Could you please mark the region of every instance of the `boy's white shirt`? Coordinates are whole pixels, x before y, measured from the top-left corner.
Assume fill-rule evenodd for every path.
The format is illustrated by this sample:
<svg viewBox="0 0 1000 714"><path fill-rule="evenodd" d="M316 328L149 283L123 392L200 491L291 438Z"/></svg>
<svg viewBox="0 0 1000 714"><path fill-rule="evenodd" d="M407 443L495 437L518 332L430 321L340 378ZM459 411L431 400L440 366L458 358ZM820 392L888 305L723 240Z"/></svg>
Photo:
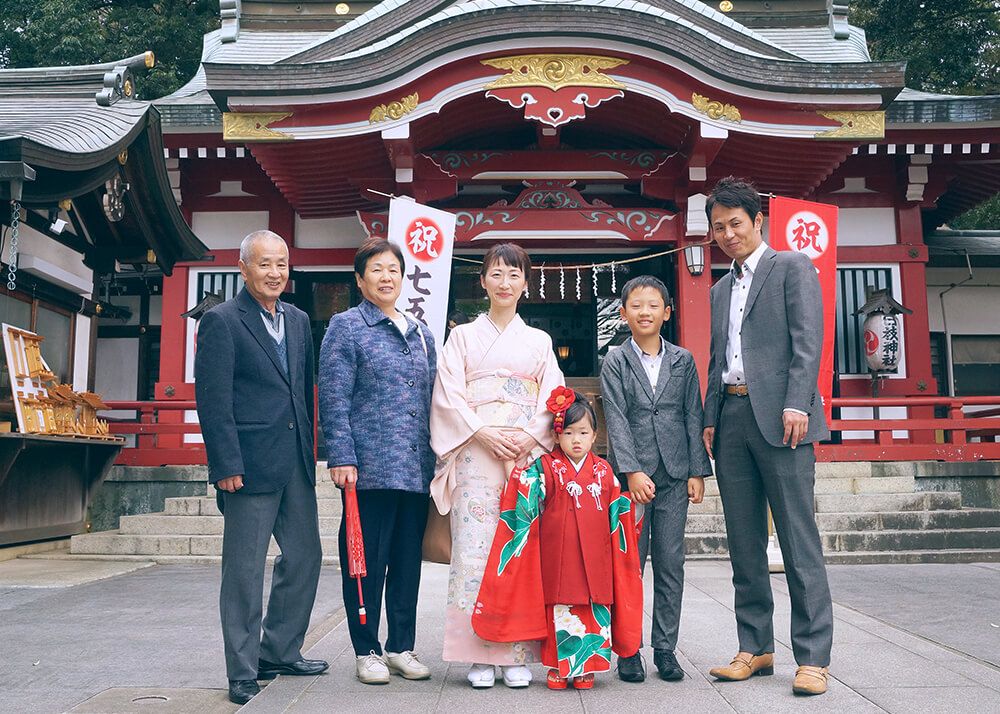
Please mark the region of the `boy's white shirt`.
<svg viewBox="0 0 1000 714"><path fill-rule="evenodd" d="M638 356L653 390L655 391L662 361L666 351L666 342L662 336L660 336L660 347L659 352L655 355L650 355L644 352L638 345L633 336L629 338L629 342L631 347Z"/></svg>

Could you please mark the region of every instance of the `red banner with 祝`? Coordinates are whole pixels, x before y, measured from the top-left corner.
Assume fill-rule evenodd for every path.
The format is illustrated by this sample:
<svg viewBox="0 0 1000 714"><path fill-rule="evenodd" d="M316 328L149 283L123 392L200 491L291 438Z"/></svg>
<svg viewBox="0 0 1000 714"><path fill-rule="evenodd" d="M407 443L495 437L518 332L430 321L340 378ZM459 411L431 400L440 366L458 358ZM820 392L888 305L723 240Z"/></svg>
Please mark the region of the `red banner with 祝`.
<svg viewBox="0 0 1000 714"><path fill-rule="evenodd" d="M823 303L824 337L818 380L818 391L823 401L824 412L829 426L832 416L831 409L835 332L836 276L837 264L836 255L838 212L838 206L782 197L774 197L770 199L769 220L769 245L776 250L791 250L806 254L812 261L819 278Z"/></svg>

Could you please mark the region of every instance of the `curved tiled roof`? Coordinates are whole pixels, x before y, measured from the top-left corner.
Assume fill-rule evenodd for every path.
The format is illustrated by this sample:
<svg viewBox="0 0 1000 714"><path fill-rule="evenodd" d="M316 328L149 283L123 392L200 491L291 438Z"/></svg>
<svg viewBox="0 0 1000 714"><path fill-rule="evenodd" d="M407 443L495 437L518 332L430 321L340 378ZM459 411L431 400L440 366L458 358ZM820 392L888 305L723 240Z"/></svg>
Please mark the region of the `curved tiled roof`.
<svg viewBox="0 0 1000 714"><path fill-rule="evenodd" d="M373 45L393 42L413 32L418 32L440 20L488 10L543 5L560 5L559 1L529 0L469 0L458 4L439 0L389 0L332 33L325 39L304 50L288 55L282 62L295 63L318 62L337 58ZM696 0L661 0L659 7L633 0L573 0L572 5L577 8L591 8L677 19L695 29L718 36L720 41L745 47L750 52L772 56L795 57L762 36Z"/></svg>
<svg viewBox="0 0 1000 714"><path fill-rule="evenodd" d="M82 171L105 163L116 155L146 128L150 103L126 98L110 106L99 106L95 95L104 88L104 75L118 67L133 66L145 61L144 54L120 61L82 66L0 70L0 160L12 151L3 144L16 141L18 155L26 162L38 161L46 165L62 165L73 170Z"/></svg>
<svg viewBox="0 0 1000 714"><path fill-rule="evenodd" d="M157 263L168 275L177 260L195 260L207 250L189 229L175 202L163 158L163 148L159 114L151 103L123 97L109 106L100 106L98 96L106 94L106 74L116 75L122 80L129 75L116 70L151 64L152 56L142 55L115 62L85 66L0 70L0 160L22 162L37 170L36 180L22 186L25 205L52 205L64 198L72 198L78 211L91 215L91 237L94 242L86 251L113 251L107 254L124 259L134 256L134 246L145 246L155 251ZM103 182L119 172L131 186L126 193L127 217L109 229L100 206Z"/></svg>
<svg viewBox="0 0 1000 714"><path fill-rule="evenodd" d="M971 96L935 94L904 88L886 111L887 124L967 123L1000 124L1000 95Z"/></svg>
<svg viewBox="0 0 1000 714"><path fill-rule="evenodd" d="M450 8L370 45L336 56L297 63L235 65L210 61L205 63L209 89L222 107L230 95L279 95L293 91L298 94L337 91L370 86L401 75L449 51L460 48L468 49L503 38L574 39L592 44L604 42L629 43L641 50L651 50L674 56L723 81L767 91L829 93L871 91L890 99L902 86L903 64L861 62L811 63L765 40L762 36L698 4L697 23L687 16L694 12L685 2L676 3L686 14L674 13L628 0L583 0L569 4L540 3L533 0L475 0ZM325 51L334 52L334 46L325 46ZM304 52L295 57L305 60Z"/></svg>

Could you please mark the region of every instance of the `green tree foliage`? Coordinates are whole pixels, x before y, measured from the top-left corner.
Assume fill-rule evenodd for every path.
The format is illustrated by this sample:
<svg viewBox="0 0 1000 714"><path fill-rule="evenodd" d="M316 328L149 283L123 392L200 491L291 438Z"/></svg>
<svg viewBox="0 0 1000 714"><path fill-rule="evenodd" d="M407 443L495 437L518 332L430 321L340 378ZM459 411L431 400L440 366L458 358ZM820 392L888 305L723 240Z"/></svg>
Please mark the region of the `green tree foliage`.
<svg viewBox="0 0 1000 714"><path fill-rule="evenodd" d="M996 0L855 0L850 7L851 23L865 28L871 55L876 60L907 60L906 83L908 87L924 91L963 95L1000 94L1000 3ZM958 229L1000 229L1000 194L949 222L950 227Z"/></svg>
<svg viewBox="0 0 1000 714"><path fill-rule="evenodd" d="M193 76L199 65L203 35L219 25L218 0L0 0L0 67L64 66L106 62L153 50L157 59L157 65L137 84L141 98L153 99L173 92Z"/></svg>
<svg viewBox="0 0 1000 714"><path fill-rule="evenodd" d="M850 4L850 22L866 30L869 49L875 60L907 60L906 82L909 87L925 91L958 94L1000 94L1000 4L995 0L856 0Z"/></svg>
<svg viewBox="0 0 1000 714"><path fill-rule="evenodd" d="M1000 194L996 194L992 198L948 222L949 228L967 230L1000 230Z"/></svg>

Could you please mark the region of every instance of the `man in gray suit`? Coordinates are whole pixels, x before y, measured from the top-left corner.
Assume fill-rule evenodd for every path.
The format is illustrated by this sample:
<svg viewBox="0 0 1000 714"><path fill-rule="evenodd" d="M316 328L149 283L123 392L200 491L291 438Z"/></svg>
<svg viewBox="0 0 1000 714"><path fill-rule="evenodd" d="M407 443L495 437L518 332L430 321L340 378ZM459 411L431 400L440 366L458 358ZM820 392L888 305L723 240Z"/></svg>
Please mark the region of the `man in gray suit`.
<svg viewBox="0 0 1000 714"><path fill-rule="evenodd" d="M256 680L283 675L316 675L328 669L326 661L302 659L301 649L313 606L322 559L315 488L315 464L313 451L314 373L313 343L307 314L279 300L289 277L288 249L283 239L268 230L250 234L241 243L239 267L246 285L237 296L206 312L199 325L195 366L197 409L207 452L210 482L216 486L218 503L224 515L220 608L231 702L244 704L260 691ZM266 557L272 533L281 551L274 565L267 615L262 624L262 594Z"/></svg>
<svg viewBox="0 0 1000 714"><path fill-rule="evenodd" d="M773 673L773 602L767 564L767 506L771 509L784 562L792 608L791 640L798 669L792 691L801 694L821 694L826 691L833 629L832 604L814 512L814 442L830 436L816 389L823 334L822 300L819 282L809 258L797 252L775 252L761 239L763 216L758 192L751 184L729 177L718 182L706 204L712 235L723 252L733 260L731 271L711 289L712 328L709 380L705 403L704 444L716 460L716 473L724 510L735 591L735 607L740 651L729 666L710 670L717 679L736 681Z"/></svg>
<svg viewBox="0 0 1000 714"><path fill-rule="evenodd" d="M609 460L616 473L625 477L633 499L644 506L643 528L639 538L639 558L643 568L651 550L654 588L651 643L654 650L654 663L661 679L672 681L683 679L684 673L675 657L684 580L684 540L688 503L701 503L704 492L704 475L711 475L711 465L702 442L702 402L697 370L691 352L665 341L660 334L663 323L671 317L670 297L666 286L656 277L645 275L630 279L622 289L621 317L628 323L632 334L627 343L609 352L601 369L602 396L609 443ZM641 683L646 677L640 653L618 660L618 677L624 681Z"/></svg>

